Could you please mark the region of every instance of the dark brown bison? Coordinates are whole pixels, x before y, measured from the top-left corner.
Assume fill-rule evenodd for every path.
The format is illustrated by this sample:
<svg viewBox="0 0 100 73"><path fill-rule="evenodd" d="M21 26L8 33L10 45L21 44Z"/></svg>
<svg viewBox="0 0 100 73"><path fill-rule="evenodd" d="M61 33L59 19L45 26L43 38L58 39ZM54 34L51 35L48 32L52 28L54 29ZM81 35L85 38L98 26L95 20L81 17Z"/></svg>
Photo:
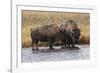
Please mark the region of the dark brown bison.
<svg viewBox="0 0 100 73"><path fill-rule="evenodd" d="M58 40L62 41L62 48L70 47L74 48L72 47L75 47L75 43L78 42L80 35L80 29L78 28L76 28L77 25L72 23L74 22L72 21L68 21L64 26L64 27L59 26L61 27L57 26L59 25L53 24L49 25L45 25L39 28L35 29L36 30L31 29L31 33L32 45L32 50L38 50L38 48L39 44L38 46L39 41L44 42L48 42L49 46L49 49L53 49L53 45L55 42L56 41L60 41ZM71 26L75 26L74 28ZM35 47L37 48L34 48Z"/></svg>
<svg viewBox="0 0 100 73"><path fill-rule="evenodd" d="M80 29L79 29L77 24L72 20L68 20L64 26L65 27L60 30L63 30L62 33L64 39L63 44L63 46L64 48L69 47L67 48L72 47L70 48L75 48L75 43L76 45L79 41L79 39L81 34L80 31L81 33Z"/></svg>
<svg viewBox="0 0 100 73"><path fill-rule="evenodd" d="M45 25L39 28L35 29L36 30L31 29L31 33L32 45L32 50L38 50L38 43L39 41L44 42L48 42L50 50L51 49L53 49L53 45L54 41L60 39L58 38L62 39L63 38L60 34L59 32L59 28L56 24L52 24L50 25ZM35 46L36 48L37 49L34 48Z"/></svg>
<svg viewBox="0 0 100 73"><path fill-rule="evenodd" d="M62 44L63 42L62 47L63 48L78 48L74 46L76 45L74 44L78 44L80 35L80 29L72 29L74 30L70 31L63 30L62 33L64 40L62 40Z"/></svg>

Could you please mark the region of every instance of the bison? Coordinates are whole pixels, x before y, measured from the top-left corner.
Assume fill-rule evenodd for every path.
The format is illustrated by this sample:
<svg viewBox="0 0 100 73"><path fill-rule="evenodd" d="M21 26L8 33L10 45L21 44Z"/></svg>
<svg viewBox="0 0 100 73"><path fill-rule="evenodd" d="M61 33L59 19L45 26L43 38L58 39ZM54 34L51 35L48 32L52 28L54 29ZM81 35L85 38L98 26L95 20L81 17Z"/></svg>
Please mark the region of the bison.
<svg viewBox="0 0 100 73"><path fill-rule="evenodd" d="M78 48L74 46L76 45L74 44L78 44L80 35L80 29L74 29L71 31L62 30L64 31L62 33L64 40L62 40L62 44L63 42L62 47L63 48Z"/></svg>
<svg viewBox="0 0 100 73"><path fill-rule="evenodd" d="M79 40L81 33L79 32L81 32L79 28L78 29L78 25L72 20L71 20L67 21L67 23L65 24L65 28L60 29L63 30L62 33L64 39L63 44L65 48L67 47L70 48L68 47L75 48L75 43L76 45L79 41ZM76 48L77 48L77 47L76 46Z"/></svg>
<svg viewBox="0 0 100 73"><path fill-rule="evenodd" d="M53 44L55 40L56 36L57 33L59 28L58 27L57 25L53 24L49 25L45 25L40 28L36 29L35 30L31 29L31 33L32 45L32 50L38 50L38 43L39 41L44 42L48 42L49 44L49 48L52 49L53 49ZM36 46L36 49L33 47ZM59 35L58 36L59 38Z"/></svg>
<svg viewBox="0 0 100 73"><path fill-rule="evenodd" d="M60 41L58 40L62 41L62 48L64 48L72 46L72 49L74 47L75 49L75 43L77 43L79 39L80 35L80 29L75 27L76 28L71 27L69 30L69 26L70 28L69 23L72 27L73 21L68 20L70 21L66 22L69 24L65 24L65 26L63 29L60 25L60 27L55 24L47 25L45 25L39 28L35 29L36 30L31 29L31 33L32 45L32 50L35 51L33 50L38 50L38 48L39 44L38 46L39 41L44 42L48 42L49 46L49 49L53 49L53 45L55 41ZM75 23L73 26L77 26ZM37 48L34 48L35 47Z"/></svg>

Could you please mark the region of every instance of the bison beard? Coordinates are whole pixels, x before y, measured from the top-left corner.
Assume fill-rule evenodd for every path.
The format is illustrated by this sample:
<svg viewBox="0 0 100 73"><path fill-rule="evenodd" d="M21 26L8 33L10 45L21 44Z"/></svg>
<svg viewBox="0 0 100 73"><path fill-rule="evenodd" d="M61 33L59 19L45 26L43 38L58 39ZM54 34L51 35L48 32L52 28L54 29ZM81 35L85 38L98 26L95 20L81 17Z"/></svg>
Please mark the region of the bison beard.
<svg viewBox="0 0 100 73"><path fill-rule="evenodd" d="M55 41L60 41L58 40L62 41L62 45L63 47L61 48L66 48L66 47L70 48L68 47L75 48L75 46L76 40L78 42L80 34L80 30L79 29L75 29L71 31L60 29L59 28L58 26L53 24L54 25L48 25L42 26L42 27L35 30L32 30L31 28L31 32L32 46L32 50L35 51L33 50L38 50L38 48L39 44L38 46L39 41L44 42L48 42L49 44L49 49L53 49L53 45ZM34 48L35 47L37 48Z"/></svg>

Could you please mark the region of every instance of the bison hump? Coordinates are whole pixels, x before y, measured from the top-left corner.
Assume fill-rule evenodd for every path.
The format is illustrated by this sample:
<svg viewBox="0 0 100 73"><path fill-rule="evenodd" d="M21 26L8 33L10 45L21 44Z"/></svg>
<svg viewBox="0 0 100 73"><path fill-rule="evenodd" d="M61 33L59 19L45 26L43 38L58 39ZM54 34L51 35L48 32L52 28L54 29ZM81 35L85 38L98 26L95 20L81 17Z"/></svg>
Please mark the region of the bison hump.
<svg viewBox="0 0 100 73"><path fill-rule="evenodd" d="M41 27L36 29L33 31L31 32L34 34L38 34L47 35L49 37L54 37L56 34L59 28L56 24L51 24L53 25L45 25Z"/></svg>

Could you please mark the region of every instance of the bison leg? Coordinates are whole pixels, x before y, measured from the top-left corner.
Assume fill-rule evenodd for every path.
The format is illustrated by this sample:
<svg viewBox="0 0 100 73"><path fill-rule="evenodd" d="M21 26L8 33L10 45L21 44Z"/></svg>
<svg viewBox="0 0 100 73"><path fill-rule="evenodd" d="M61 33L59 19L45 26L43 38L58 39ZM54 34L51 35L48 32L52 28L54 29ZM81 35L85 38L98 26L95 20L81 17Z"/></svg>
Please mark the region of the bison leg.
<svg viewBox="0 0 100 73"><path fill-rule="evenodd" d="M66 44L67 44L65 40L64 42L65 44L64 45L65 49L67 47Z"/></svg>
<svg viewBox="0 0 100 73"><path fill-rule="evenodd" d="M66 48L67 47L66 44L67 44L65 40L63 41L62 42L62 48Z"/></svg>
<svg viewBox="0 0 100 73"><path fill-rule="evenodd" d="M67 47L67 48L71 48L69 43Z"/></svg>
<svg viewBox="0 0 100 73"><path fill-rule="evenodd" d="M36 50L34 48L35 43L34 45L34 41L32 41L32 51Z"/></svg>
<svg viewBox="0 0 100 73"><path fill-rule="evenodd" d="M71 43L73 49L74 47L75 49L75 44L73 40Z"/></svg>
<svg viewBox="0 0 100 73"><path fill-rule="evenodd" d="M69 38L66 42L67 46L67 48L70 48L70 42Z"/></svg>
<svg viewBox="0 0 100 73"><path fill-rule="evenodd" d="M75 45L73 43L72 48L75 48Z"/></svg>
<svg viewBox="0 0 100 73"><path fill-rule="evenodd" d="M38 50L38 40L34 40L33 42L32 40L32 51ZM36 47L36 48L35 49L35 47Z"/></svg>
<svg viewBox="0 0 100 73"><path fill-rule="evenodd" d="M61 47L63 50L64 46L64 41L62 39L62 47Z"/></svg>
<svg viewBox="0 0 100 73"><path fill-rule="evenodd" d="M38 52L38 48L39 44L38 46L38 40L36 40L36 49Z"/></svg>
<svg viewBox="0 0 100 73"><path fill-rule="evenodd" d="M53 49L53 44L54 43L50 42L50 49Z"/></svg>
<svg viewBox="0 0 100 73"><path fill-rule="evenodd" d="M53 46L53 41L49 41L49 48L50 50L54 49Z"/></svg>

